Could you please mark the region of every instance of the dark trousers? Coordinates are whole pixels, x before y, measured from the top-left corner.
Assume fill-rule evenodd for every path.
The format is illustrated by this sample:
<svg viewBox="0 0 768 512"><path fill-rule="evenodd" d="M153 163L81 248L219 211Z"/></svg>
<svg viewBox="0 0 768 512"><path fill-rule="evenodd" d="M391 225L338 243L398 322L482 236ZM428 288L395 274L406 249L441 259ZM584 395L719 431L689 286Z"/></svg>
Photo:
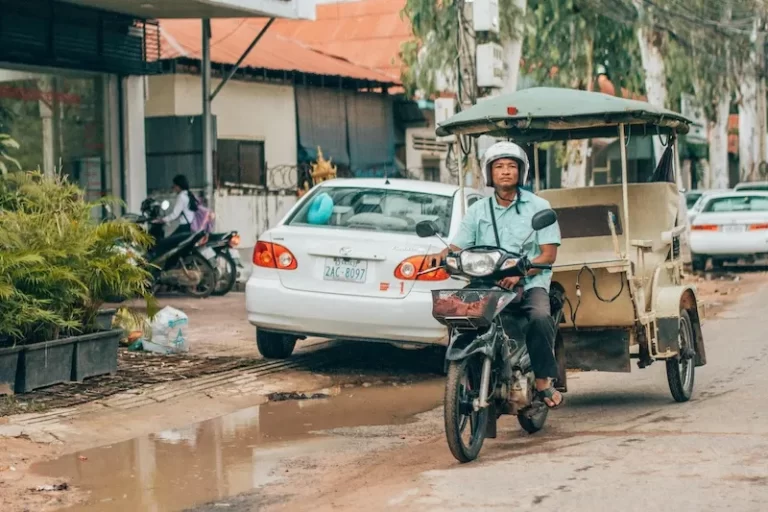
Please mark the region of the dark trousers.
<svg viewBox="0 0 768 512"><path fill-rule="evenodd" d="M511 305L510 312L518 315L522 313L527 321L526 344L530 358L532 369L536 378L541 379L558 377L558 369L554 354L555 325L552 317L548 290L536 287L525 292L520 303Z"/></svg>

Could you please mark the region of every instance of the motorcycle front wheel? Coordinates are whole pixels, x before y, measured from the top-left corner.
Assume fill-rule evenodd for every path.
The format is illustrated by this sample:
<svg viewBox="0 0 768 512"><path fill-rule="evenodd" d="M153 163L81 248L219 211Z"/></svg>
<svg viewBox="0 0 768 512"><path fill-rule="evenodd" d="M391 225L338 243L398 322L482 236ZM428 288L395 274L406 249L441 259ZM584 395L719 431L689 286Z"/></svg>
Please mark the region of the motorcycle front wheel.
<svg viewBox="0 0 768 512"><path fill-rule="evenodd" d="M197 252L194 252L183 258L184 267L188 270L195 270L201 272L201 281L195 286L188 286L183 288L186 294L192 297L199 298L206 298L210 296L215 289L218 275L217 272L207 259Z"/></svg>
<svg viewBox="0 0 768 512"><path fill-rule="evenodd" d="M447 376L444 401L444 410L445 432L449 448L454 457L460 462L465 463L476 459L483 445L489 416L489 409L485 407L477 411L474 410L473 403L480 395L481 378L484 355L478 354L461 361L450 363Z"/></svg>

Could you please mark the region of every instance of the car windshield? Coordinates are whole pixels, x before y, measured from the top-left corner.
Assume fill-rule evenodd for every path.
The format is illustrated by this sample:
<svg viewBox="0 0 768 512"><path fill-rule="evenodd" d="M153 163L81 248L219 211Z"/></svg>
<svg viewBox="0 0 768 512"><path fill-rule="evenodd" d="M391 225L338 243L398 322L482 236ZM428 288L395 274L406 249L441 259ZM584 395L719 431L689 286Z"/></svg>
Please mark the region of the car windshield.
<svg viewBox="0 0 768 512"><path fill-rule="evenodd" d="M449 196L414 192L395 189L344 187L320 186L287 223L289 225L314 226L342 229L355 229L416 234L415 225L424 220L436 221L442 236L447 236L450 228L453 206L453 198Z"/></svg>
<svg viewBox="0 0 768 512"><path fill-rule="evenodd" d="M742 196L734 196L714 198L710 199L704 208L703 212L710 213L715 213L720 212L724 213L733 212L751 211L768 212L768 195L763 196L751 195L746 195Z"/></svg>

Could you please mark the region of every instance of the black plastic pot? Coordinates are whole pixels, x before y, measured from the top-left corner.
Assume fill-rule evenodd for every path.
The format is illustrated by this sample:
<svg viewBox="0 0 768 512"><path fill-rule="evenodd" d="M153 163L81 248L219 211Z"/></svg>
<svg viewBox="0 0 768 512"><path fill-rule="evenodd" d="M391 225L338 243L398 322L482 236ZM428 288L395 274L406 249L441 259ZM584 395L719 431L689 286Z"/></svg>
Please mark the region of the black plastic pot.
<svg viewBox="0 0 768 512"><path fill-rule="evenodd" d="M7 394L14 394L16 387L16 382L20 355L22 351L22 347L14 347L10 348L0 348L0 395Z"/></svg>
<svg viewBox="0 0 768 512"><path fill-rule="evenodd" d="M117 310L115 309L101 309L97 312L95 325L101 331L108 331L112 329L112 322Z"/></svg>
<svg viewBox="0 0 768 512"><path fill-rule="evenodd" d="M87 378L107 374L115 374L117 370L117 365L119 342L123 334L123 329L112 329L73 338L76 342L75 347L71 379L75 381L82 381Z"/></svg>
<svg viewBox="0 0 768 512"><path fill-rule="evenodd" d="M54 341L37 343L23 346L17 374L16 393L23 393L56 384L69 381L72 375L73 357L77 338L73 337Z"/></svg>

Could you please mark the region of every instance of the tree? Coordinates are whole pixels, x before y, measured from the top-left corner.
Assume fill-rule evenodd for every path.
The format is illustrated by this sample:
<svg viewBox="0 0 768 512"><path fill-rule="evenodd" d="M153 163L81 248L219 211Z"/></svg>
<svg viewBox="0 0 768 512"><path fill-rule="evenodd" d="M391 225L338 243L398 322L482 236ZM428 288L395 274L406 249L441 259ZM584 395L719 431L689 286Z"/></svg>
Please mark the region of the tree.
<svg viewBox="0 0 768 512"><path fill-rule="evenodd" d="M602 14L605 10L599 0L529 0L529 25L527 29L524 50L526 71L541 83L586 90L594 90L598 65L606 69L617 94L621 95L624 88L637 92L640 85L639 54L632 27L616 19L617 16L627 16L613 7L614 17L610 18ZM570 141L565 145L564 168L562 186L567 187L586 186L586 172L589 141Z"/></svg>

